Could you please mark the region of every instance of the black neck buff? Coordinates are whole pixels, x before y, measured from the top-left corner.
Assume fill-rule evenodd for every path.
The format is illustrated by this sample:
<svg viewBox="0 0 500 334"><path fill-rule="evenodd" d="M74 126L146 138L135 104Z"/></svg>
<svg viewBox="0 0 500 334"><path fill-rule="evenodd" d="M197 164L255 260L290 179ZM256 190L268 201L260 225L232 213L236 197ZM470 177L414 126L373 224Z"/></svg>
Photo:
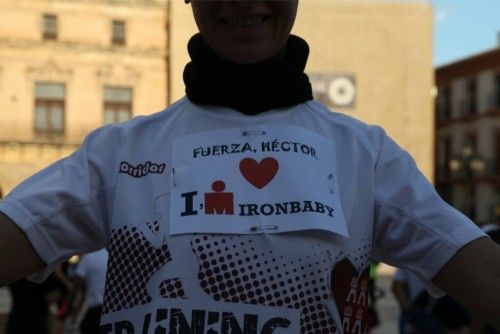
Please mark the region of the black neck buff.
<svg viewBox="0 0 500 334"><path fill-rule="evenodd" d="M285 54L282 57L255 64L235 64L221 58L206 47L200 34L195 34L188 43L188 50L192 61L186 65L183 76L186 87L186 95L194 103L204 105L215 105L232 108L248 115L255 115L270 109L283 108L299 104L312 99L312 90L307 76L304 71L309 51L307 43L301 38L291 35L287 43Z"/></svg>

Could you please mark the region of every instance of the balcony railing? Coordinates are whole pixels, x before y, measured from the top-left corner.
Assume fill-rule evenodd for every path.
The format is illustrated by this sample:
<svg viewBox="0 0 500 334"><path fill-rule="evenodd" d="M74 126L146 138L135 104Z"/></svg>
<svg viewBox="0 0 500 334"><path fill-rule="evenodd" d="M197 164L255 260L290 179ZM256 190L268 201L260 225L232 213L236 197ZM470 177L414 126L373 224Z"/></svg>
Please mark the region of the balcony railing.
<svg viewBox="0 0 500 334"><path fill-rule="evenodd" d="M446 163L437 164L436 175L436 181L438 184L451 183L458 183L477 182L500 178L500 163L496 164L494 160L481 158L479 159L463 160L453 159Z"/></svg>

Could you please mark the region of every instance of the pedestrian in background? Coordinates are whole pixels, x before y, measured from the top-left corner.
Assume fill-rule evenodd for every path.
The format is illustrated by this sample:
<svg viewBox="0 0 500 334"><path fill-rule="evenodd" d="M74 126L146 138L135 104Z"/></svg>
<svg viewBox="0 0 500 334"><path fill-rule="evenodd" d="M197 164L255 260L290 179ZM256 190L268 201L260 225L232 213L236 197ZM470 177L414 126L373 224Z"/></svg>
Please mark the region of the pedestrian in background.
<svg viewBox="0 0 500 334"><path fill-rule="evenodd" d="M492 326L486 324L484 320L477 317L472 318L470 334L500 334L500 331L495 330ZM495 222L482 226L482 230L488 235L490 236L493 241L500 245L500 214L497 214ZM498 295L497 298L500 298Z"/></svg>
<svg viewBox="0 0 500 334"><path fill-rule="evenodd" d="M77 290L74 283L75 279L74 267L75 267L78 256L74 256L69 260L64 262L59 266L56 269L54 273L60 283L61 291L57 304L57 308L55 312L55 317L52 328L52 334L66 334L69 332L74 332L74 327L77 315L75 305L75 299L80 291Z"/></svg>
<svg viewBox="0 0 500 334"><path fill-rule="evenodd" d="M93 334L98 333L102 309L103 303L105 283L108 258L108 252L104 249L83 255L77 265L75 275L76 273L75 284L76 288L83 290L83 299L79 304L79 311L85 306L86 310L82 321L80 325L81 334Z"/></svg>
<svg viewBox="0 0 500 334"><path fill-rule="evenodd" d="M392 290L400 306L401 312L399 322L399 330L401 334L467 334L471 319L470 313L448 296L437 298L430 295L418 277L412 272L407 270L397 269L393 279Z"/></svg>
<svg viewBox="0 0 500 334"><path fill-rule="evenodd" d="M34 283L24 278L9 285L8 287L11 297L12 303L10 312L8 317L6 334L50 334L51 322L50 305L57 303L60 293L60 284L52 273L43 283L39 284Z"/></svg>
<svg viewBox="0 0 500 334"><path fill-rule="evenodd" d="M411 271L401 269L397 269L394 276L391 289L398 302L400 307L399 330L400 334L446 334L444 325L437 319L434 316L432 312L436 299L430 297L420 279Z"/></svg>

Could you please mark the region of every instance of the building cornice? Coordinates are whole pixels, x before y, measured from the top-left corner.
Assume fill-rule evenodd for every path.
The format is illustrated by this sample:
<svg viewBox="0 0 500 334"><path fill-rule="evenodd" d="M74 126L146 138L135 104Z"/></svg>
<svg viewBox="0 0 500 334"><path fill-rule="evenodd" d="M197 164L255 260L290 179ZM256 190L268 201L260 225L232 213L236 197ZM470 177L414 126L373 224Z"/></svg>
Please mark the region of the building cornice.
<svg viewBox="0 0 500 334"><path fill-rule="evenodd" d="M142 48L107 46L96 44L58 41L53 42L30 40L0 38L0 48L25 50L34 49L40 50L43 49L48 51L61 52L89 53L100 53L108 55L111 54L116 54L122 56L149 57L163 58L168 54L166 50L158 48Z"/></svg>
<svg viewBox="0 0 500 334"><path fill-rule="evenodd" d="M496 119L500 118L500 108L494 108L484 112L473 115L464 116L455 118L438 121L436 123L436 129L440 130L446 128L451 127L457 124L466 124L468 125L476 123L481 120L490 118L491 119Z"/></svg>
<svg viewBox="0 0 500 334"><path fill-rule="evenodd" d="M453 63L436 68L436 82L438 86L448 83L456 79L469 76L472 76L480 72L487 70L496 70L500 71L500 47L494 49L463 59Z"/></svg>
<svg viewBox="0 0 500 334"><path fill-rule="evenodd" d="M436 186L441 187L457 185L470 186L475 186L479 184L485 184L496 185L496 186L500 185L500 177L495 175L489 176L483 176L474 178L464 179L456 179L440 180L436 181Z"/></svg>
<svg viewBox="0 0 500 334"><path fill-rule="evenodd" d="M46 0L42 2L51 3L72 3L87 4L106 5L110 6L135 7L165 7L167 1L172 1L170 0L77 0L79 1L73 0ZM18 2L33 2L33 0L22 0ZM41 2L40 0L36 2Z"/></svg>
<svg viewBox="0 0 500 334"><path fill-rule="evenodd" d="M76 149L81 145L81 141L70 141L62 139L57 139L53 140L40 138L42 139L33 140L11 139L0 139L0 148L8 147L13 148L18 148L22 146L24 147L31 146L48 146L52 147L63 148Z"/></svg>

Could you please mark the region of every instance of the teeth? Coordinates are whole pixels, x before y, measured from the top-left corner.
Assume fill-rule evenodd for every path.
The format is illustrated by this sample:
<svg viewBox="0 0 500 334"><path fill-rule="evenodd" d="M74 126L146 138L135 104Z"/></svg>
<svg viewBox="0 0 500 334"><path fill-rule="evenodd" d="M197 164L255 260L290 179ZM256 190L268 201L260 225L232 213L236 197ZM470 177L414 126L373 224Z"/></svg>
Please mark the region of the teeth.
<svg viewBox="0 0 500 334"><path fill-rule="evenodd" d="M246 27L253 26L259 23L264 21L265 17L263 16L255 16L257 17L247 18L228 18L221 20L226 24L231 26Z"/></svg>

